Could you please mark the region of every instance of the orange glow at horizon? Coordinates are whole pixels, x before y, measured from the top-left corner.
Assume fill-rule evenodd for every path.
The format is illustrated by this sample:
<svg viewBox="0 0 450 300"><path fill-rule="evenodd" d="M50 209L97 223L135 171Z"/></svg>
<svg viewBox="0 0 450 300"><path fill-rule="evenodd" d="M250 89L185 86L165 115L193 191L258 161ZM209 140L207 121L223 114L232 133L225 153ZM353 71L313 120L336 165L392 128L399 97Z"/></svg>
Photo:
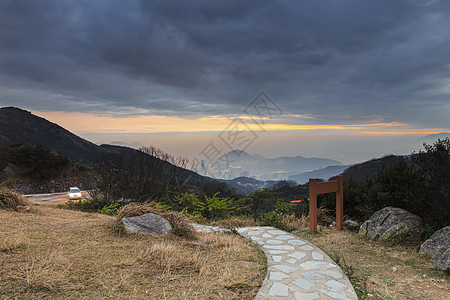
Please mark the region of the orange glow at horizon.
<svg viewBox="0 0 450 300"><path fill-rule="evenodd" d="M59 125L71 131L78 132L101 133L107 134L122 133L167 133L202 132L221 132L227 128L234 119L221 116L209 116L197 118L187 118L167 116L159 116L155 115L147 116L119 117L114 117L111 115L100 115L88 113L72 112L44 112L34 111L33 113ZM421 134L430 134L442 132L450 132L450 130L441 128L425 129L418 129L404 128L410 124L404 124L396 122L360 124L336 125L323 124L313 125L302 125L278 123L268 123L269 120L265 119L266 123L261 126L250 121L245 120L245 125L253 131L275 131L316 130L330 130L335 131L340 130L356 132L360 134L368 135ZM364 128L365 132L357 131ZM240 118L246 120L246 116Z"/></svg>

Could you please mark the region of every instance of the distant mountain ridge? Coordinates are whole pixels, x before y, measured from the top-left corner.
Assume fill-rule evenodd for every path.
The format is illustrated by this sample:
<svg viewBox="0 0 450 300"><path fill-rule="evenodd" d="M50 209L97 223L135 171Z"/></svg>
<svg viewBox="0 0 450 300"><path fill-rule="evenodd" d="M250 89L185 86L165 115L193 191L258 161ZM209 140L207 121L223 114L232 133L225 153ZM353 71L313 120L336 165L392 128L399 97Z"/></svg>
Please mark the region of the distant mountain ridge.
<svg viewBox="0 0 450 300"><path fill-rule="evenodd" d="M425 142L429 144L431 144L435 142L439 139L444 139L448 137L449 139L450 137L450 133L448 132L442 132L440 133L427 135L420 138L418 139L422 142Z"/></svg>
<svg viewBox="0 0 450 300"><path fill-rule="evenodd" d="M224 155L220 160L221 164L219 168L214 169L214 166L208 166L208 172L217 178L224 179L230 179L238 177L249 177L264 181L271 180L285 180L292 176L297 175L304 172L311 171L331 166L336 166L343 165L338 161L330 159L311 157L313 158L307 158L300 156L291 157L286 156L275 158L266 158L257 154L250 154L241 150L233 150Z"/></svg>
<svg viewBox="0 0 450 300"><path fill-rule="evenodd" d="M316 178L320 179L327 180L332 177L340 174L350 167L350 165L343 165L339 166L330 166L316 170L302 173L297 175L291 176L289 176L289 180L293 180L299 184L303 184L309 181L310 178Z"/></svg>
<svg viewBox="0 0 450 300"><path fill-rule="evenodd" d="M324 168L299 174L294 176L290 176L289 179L295 181L299 184L303 184L308 182L310 178L317 178L327 180L337 175L344 175L344 180L353 179L363 179L375 175L383 169L391 166L401 161L405 161L411 163L410 157L408 155L404 156L392 155L387 155L383 157L370 159L361 163L351 165L331 166Z"/></svg>

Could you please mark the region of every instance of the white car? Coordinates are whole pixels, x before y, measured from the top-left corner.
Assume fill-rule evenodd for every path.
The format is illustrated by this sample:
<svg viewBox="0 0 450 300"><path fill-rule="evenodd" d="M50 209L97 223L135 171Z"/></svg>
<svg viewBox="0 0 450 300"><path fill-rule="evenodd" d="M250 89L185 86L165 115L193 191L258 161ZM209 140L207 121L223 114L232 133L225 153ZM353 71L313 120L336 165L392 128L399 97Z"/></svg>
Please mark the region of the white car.
<svg viewBox="0 0 450 300"><path fill-rule="evenodd" d="M79 188L75 187L70 187L69 193L68 194L69 200L82 199L82 194Z"/></svg>

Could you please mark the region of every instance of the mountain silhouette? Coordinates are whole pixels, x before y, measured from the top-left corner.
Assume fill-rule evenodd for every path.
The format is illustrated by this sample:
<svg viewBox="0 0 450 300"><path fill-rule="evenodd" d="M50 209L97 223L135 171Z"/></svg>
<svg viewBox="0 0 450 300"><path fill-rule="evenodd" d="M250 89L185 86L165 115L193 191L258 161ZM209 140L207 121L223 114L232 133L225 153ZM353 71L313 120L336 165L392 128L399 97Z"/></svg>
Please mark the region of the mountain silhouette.
<svg viewBox="0 0 450 300"><path fill-rule="evenodd" d="M252 177L261 180L284 180L289 178L289 176L294 176L303 173L331 166L339 166L342 164L335 160L315 157L307 158L301 156L289 157L288 156L273 158L266 158L260 155L254 154L250 154L241 150L233 150L224 155L224 159L221 160L230 164L225 179L230 179L238 177Z"/></svg>
<svg viewBox="0 0 450 300"><path fill-rule="evenodd" d="M0 144L5 146L17 144L28 145L43 145L82 165L92 166L97 158L106 152L101 147L74 134L58 125L38 116L34 115L30 112L25 110L13 107L2 107L0 110Z"/></svg>
<svg viewBox="0 0 450 300"><path fill-rule="evenodd" d="M309 181L310 178L317 178L325 180L327 180L332 177L340 174L346 170L350 166L348 165L342 165L340 166L330 166L316 170L302 173L297 175L291 176L289 176L289 180L293 180L299 184L303 184Z"/></svg>

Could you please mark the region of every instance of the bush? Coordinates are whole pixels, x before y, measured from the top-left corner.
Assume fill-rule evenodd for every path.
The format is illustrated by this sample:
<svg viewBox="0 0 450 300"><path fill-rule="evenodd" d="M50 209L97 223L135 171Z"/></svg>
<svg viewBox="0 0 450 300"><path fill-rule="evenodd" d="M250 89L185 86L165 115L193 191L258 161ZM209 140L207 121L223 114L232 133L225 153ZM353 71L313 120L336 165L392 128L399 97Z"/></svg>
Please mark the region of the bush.
<svg viewBox="0 0 450 300"><path fill-rule="evenodd" d="M205 193L201 199L194 193L190 193L186 192L179 195L175 196L174 200L180 210L198 219L204 218L212 220L222 219L229 216L231 212L237 213L241 209L238 204L240 202L230 197L220 197L217 191L213 196L209 197Z"/></svg>
<svg viewBox="0 0 450 300"><path fill-rule="evenodd" d="M112 205L117 203L113 202L113 203L107 201L103 199L91 199L93 200L73 201L69 201L65 203L58 206L59 207L65 209L76 210L86 212L100 212L104 208Z"/></svg>
<svg viewBox="0 0 450 300"><path fill-rule="evenodd" d="M425 208L426 186L426 179L421 171L413 165L405 161L402 161L383 169L377 175L364 179L350 179L344 181L344 205L345 213L355 219L362 221L366 220L375 212L387 206L399 207L407 210L415 214L422 216ZM335 211L335 193L319 195L319 203L331 211Z"/></svg>
<svg viewBox="0 0 450 300"><path fill-rule="evenodd" d="M383 169L373 176L362 179L350 179L344 181L344 204L345 214L356 220L365 221L375 212L387 206L403 208L423 218L423 238L428 238L434 231L449 225L450 215L450 138L439 140L432 145L424 144L424 149L412 155L411 159L405 159ZM319 195L318 202L333 212L335 209L335 194Z"/></svg>
<svg viewBox="0 0 450 300"><path fill-rule="evenodd" d="M99 213L109 215L116 215L119 207L120 207L120 204L118 203L113 203L111 204L105 205L102 209L98 211Z"/></svg>
<svg viewBox="0 0 450 300"><path fill-rule="evenodd" d="M23 199L22 195L16 192L6 188L1 188L0 193L0 208L17 210L21 207L30 207L30 203L24 198Z"/></svg>
<svg viewBox="0 0 450 300"><path fill-rule="evenodd" d="M264 226L272 226L284 230L284 223L283 221L284 215L280 212L276 210L275 210L273 211L272 211L263 215L262 217L261 224Z"/></svg>
<svg viewBox="0 0 450 300"><path fill-rule="evenodd" d="M298 229L309 227L309 219L306 215L302 215L299 219L294 213L290 214L285 214L278 210L274 210L270 212L265 214L264 214L261 221L261 225L266 226L271 226L287 231L300 230Z"/></svg>
<svg viewBox="0 0 450 300"><path fill-rule="evenodd" d="M57 153L42 145L36 146L14 146L10 147L9 161L13 164L21 168L22 175L33 179L42 180L46 180L54 178L62 174L64 170L70 163L69 159Z"/></svg>
<svg viewBox="0 0 450 300"><path fill-rule="evenodd" d="M450 138L436 141L433 145L424 144L424 150L419 151L419 153L413 153L412 158L413 162L418 166L423 173L426 179L424 200L423 214L425 229L425 235L429 236L435 231L450 224L449 222L450 218Z"/></svg>
<svg viewBox="0 0 450 300"><path fill-rule="evenodd" d="M233 204L233 199L228 197L219 197L219 191L211 197L204 195L204 198L196 204L197 206L197 210L205 217L209 219L214 220L224 218L229 216L229 213L235 209L235 207Z"/></svg>
<svg viewBox="0 0 450 300"><path fill-rule="evenodd" d="M75 210L86 212L97 212L109 215L114 215L117 213L117 209L126 203L116 201L108 200L106 199L98 188L87 191L92 198L88 200L76 201L69 201L63 204L59 205L60 208Z"/></svg>
<svg viewBox="0 0 450 300"><path fill-rule="evenodd" d="M180 195L176 195L173 200L179 205L180 205L183 211L190 214L194 214L194 212L198 210L200 203L200 201L198 197L195 193L191 193L185 192Z"/></svg>
<svg viewBox="0 0 450 300"><path fill-rule="evenodd" d="M252 212L254 220L256 221L260 216L262 214L270 212L274 210L276 201L274 198L274 192L267 189L262 189L258 191L257 191L250 195Z"/></svg>

